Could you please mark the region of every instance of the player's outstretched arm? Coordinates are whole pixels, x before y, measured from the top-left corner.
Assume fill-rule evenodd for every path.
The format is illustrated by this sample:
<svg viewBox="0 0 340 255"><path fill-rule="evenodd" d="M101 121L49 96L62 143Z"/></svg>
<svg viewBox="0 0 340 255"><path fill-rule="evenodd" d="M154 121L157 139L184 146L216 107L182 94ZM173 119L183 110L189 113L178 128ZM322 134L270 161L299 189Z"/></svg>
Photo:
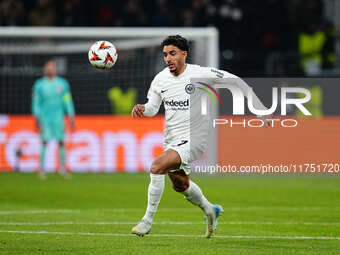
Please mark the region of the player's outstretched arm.
<svg viewBox="0 0 340 255"><path fill-rule="evenodd" d="M138 104L134 106L132 110L132 113L131 114L133 118L142 117L144 116L145 106L141 104Z"/></svg>
<svg viewBox="0 0 340 255"><path fill-rule="evenodd" d="M249 96L251 96L252 97L254 106L256 109L267 110L267 107L265 107L261 100L260 100L254 92L245 81L238 77L237 79L237 83L239 87L243 92L244 96L245 94L247 98L249 101ZM271 114L269 115L257 116L258 118L264 122L264 127L266 127L267 128L272 126L272 116ZM250 89L252 93L250 94L248 92Z"/></svg>
<svg viewBox="0 0 340 255"><path fill-rule="evenodd" d="M258 116L256 117L264 122L264 127L268 128L269 127L273 127L273 118L272 120L273 116L271 115L267 115L263 116Z"/></svg>
<svg viewBox="0 0 340 255"><path fill-rule="evenodd" d="M231 81L239 87L245 96L249 99L249 95L250 96L252 97L254 106L256 109L267 110L267 109L263 104L261 101L254 92L255 91L251 90L252 93L248 93L250 89L251 89L247 83L237 76L227 72L223 70L219 70L212 68L204 68L205 73L208 78L212 79L212 83L218 84L220 83L221 84L225 83L225 80L221 78L226 78L231 79ZM264 127L269 127L273 126L273 122L272 117L274 116L270 115L260 116L258 115L257 117L264 122Z"/></svg>

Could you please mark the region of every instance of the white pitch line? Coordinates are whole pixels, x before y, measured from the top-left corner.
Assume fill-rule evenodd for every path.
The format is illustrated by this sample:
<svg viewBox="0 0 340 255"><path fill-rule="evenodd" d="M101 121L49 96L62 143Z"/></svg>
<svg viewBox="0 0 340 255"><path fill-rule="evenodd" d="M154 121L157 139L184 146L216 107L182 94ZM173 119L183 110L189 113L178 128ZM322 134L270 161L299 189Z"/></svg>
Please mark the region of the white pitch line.
<svg viewBox="0 0 340 255"><path fill-rule="evenodd" d="M0 214L3 215L11 214L9 215L16 214L44 214L61 213L73 213L80 212L80 210L69 210L65 209L55 210L22 210L18 209L20 210L0 210Z"/></svg>
<svg viewBox="0 0 340 255"><path fill-rule="evenodd" d="M340 240L340 237L322 236L245 236L239 235L235 236L231 235L217 235L213 238L234 239L276 239L299 240ZM94 236L106 236L127 237L131 237L131 234L109 233L101 233L79 232L58 232L36 231L20 231L4 230L0 230L0 233L28 234L39 234L62 235L71 235ZM203 238L203 235L198 235L176 234L150 234L150 237L175 237L198 238Z"/></svg>
<svg viewBox="0 0 340 255"><path fill-rule="evenodd" d="M15 214L51 214L55 213L70 214L74 213L95 212L134 212L145 211L145 208L114 208L110 209L50 209L42 210L38 209L28 210L0 210L0 215ZM230 207L225 206L225 211L233 212L244 211L261 211L263 210L270 211L322 211L326 210L333 211L340 211L340 207L321 207L313 206L309 207L283 206L285 207L279 206L277 207L273 206L265 207L267 206L234 207L230 206ZM159 208L158 211L171 212L180 212L197 211L197 208Z"/></svg>
<svg viewBox="0 0 340 255"><path fill-rule="evenodd" d="M63 222L0 222L0 226L38 226L61 225L130 225L137 224L137 221L124 221L102 222L81 222L65 221ZM275 222L267 221L263 222L251 221L219 221L219 225L305 225L328 226L340 226L340 222ZM161 225L186 225L203 224L203 221L161 221L159 222L155 222L152 224Z"/></svg>

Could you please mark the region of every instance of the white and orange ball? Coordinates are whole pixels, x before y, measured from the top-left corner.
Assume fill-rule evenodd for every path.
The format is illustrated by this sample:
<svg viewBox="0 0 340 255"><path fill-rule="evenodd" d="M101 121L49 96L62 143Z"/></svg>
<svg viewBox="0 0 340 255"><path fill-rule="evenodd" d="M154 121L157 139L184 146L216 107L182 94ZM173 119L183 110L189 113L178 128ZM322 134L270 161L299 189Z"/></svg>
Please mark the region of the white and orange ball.
<svg viewBox="0 0 340 255"><path fill-rule="evenodd" d="M114 64L116 63L118 56L118 54L115 46L111 43L107 41L96 41L91 47L88 53L88 57L91 64L93 66L99 69L107 69L105 70L111 69Z"/></svg>

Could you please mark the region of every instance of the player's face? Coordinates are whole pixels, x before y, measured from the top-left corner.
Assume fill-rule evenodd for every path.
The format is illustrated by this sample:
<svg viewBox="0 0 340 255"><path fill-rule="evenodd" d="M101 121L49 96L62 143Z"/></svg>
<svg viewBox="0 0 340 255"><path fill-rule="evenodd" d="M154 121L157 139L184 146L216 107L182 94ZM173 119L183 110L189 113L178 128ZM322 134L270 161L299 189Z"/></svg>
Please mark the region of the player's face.
<svg viewBox="0 0 340 255"><path fill-rule="evenodd" d="M171 73L175 75L179 75L184 70L185 62L187 56L187 52L181 50L175 46L171 45L166 45L168 46L164 46L163 51L164 62L166 63Z"/></svg>
<svg viewBox="0 0 340 255"><path fill-rule="evenodd" d="M44 68L44 72L47 77L52 78L56 75L56 66L55 62L51 61L50 61L46 63Z"/></svg>

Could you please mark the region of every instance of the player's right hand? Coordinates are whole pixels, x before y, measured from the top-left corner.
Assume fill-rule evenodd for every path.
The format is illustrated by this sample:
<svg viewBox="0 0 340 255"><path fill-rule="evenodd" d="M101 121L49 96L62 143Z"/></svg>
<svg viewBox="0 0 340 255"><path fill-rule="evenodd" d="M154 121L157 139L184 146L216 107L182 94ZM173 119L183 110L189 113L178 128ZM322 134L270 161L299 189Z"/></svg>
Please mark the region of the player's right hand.
<svg viewBox="0 0 340 255"><path fill-rule="evenodd" d="M133 118L139 117L143 117L144 116L143 114L145 110L145 106L140 104L138 104L134 106L132 110L132 113L131 114Z"/></svg>
<svg viewBox="0 0 340 255"><path fill-rule="evenodd" d="M36 127L39 132L41 131L41 127L40 123L38 119L35 119L35 123Z"/></svg>
<svg viewBox="0 0 340 255"><path fill-rule="evenodd" d="M75 129L75 120L73 116L71 118L70 116L69 123L71 132L72 131L76 130Z"/></svg>

